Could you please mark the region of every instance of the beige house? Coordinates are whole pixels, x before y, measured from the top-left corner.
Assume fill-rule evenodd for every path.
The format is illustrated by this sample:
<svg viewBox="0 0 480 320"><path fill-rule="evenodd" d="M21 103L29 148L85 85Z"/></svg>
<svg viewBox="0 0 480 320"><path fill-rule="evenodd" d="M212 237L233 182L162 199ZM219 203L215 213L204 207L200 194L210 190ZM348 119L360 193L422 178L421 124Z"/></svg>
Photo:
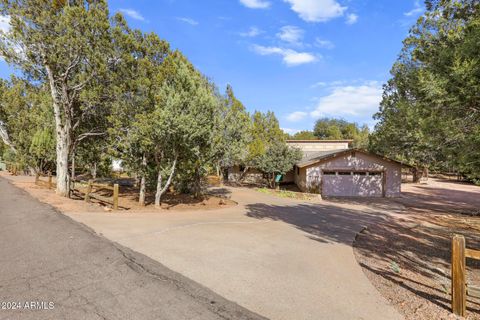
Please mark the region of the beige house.
<svg viewBox="0 0 480 320"><path fill-rule="evenodd" d="M287 145L300 149L304 155L303 159L296 164L293 169L282 178L281 184L295 184L302 192L318 193L326 197L396 197L401 195L401 175L402 163L360 150L350 148L353 140L288 140ZM261 171L251 168L244 172L245 168L237 165L228 170L228 180L232 182L242 181L242 183L255 184L266 184L265 176Z"/></svg>
<svg viewBox="0 0 480 320"><path fill-rule="evenodd" d="M304 153L304 157L284 179L286 183L291 182L295 183L301 191L319 193L323 196L348 197L393 197L400 196L401 190L401 173L402 163L363 151L349 148L351 140L343 140L327 141L321 140L311 141L287 141L290 146L299 148Z"/></svg>

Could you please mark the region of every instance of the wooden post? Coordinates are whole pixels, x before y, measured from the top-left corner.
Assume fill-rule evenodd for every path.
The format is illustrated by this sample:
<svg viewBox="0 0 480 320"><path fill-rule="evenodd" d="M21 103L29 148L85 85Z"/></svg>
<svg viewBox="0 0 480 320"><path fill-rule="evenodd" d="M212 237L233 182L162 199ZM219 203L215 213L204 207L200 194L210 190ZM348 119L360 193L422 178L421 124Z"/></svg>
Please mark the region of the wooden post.
<svg viewBox="0 0 480 320"><path fill-rule="evenodd" d="M452 240L452 250L451 273L452 311L455 314L459 316L464 316L466 311L466 286L465 267L466 263L465 252L465 238L459 235L455 235Z"/></svg>
<svg viewBox="0 0 480 320"><path fill-rule="evenodd" d="M52 189L52 176L51 172L49 172L48 179L48 188L51 189Z"/></svg>
<svg viewBox="0 0 480 320"><path fill-rule="evenodd" d="M85 202L89 202L90 200L90 193L92 192L92 188L93 180L89 180L88 182L87 189L85 195Z"/></svg>
<svg viewBox="0 0 480 320"><path fill-rule="evenodd" d="M387 181L387 171L385 170L383 170L382 175L382 197L384 198L386 197Z"/></svg>
<svg viewBox="0 0 480 320"><path fill-rule="evenodd" d="M114 184L113 195L113 208L114 210L118 210L118 202L119 190L119 186L118 184Z"/></svg>

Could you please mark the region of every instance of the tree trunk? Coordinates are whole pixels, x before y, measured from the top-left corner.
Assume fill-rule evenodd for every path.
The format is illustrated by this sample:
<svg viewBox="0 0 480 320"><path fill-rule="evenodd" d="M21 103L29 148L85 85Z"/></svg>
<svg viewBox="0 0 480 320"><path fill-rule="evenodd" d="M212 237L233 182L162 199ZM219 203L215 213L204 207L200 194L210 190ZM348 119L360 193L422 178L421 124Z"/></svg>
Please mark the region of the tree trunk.
<svg viewBox="0 0 480 320"><path fill-rule="evenodd" d="M424 167L423 170L423 171L422 175L426 182L427 180L428 182L429 175L429 171L428 167Z"/></svg>
<svg viewBox="0 0 480 320"><path fill-rule="evenodd" d="M417 167L413 168L413 181L414 183L418 183L419 182L421 177L419 173L419 171Z"/></svg>
<svg viewBox="0 0 480 320"><path fill-rule="evenodd" d="M46 69L49 81L50 91L52 99L56 130L56 157L57 161L56 166L56 180L57 185L56 192L59 196L69 197L70 179L68 172L68 166L69 152L71 148L71 132L72 130L69 105L61 105L61 99L58 92L53 73L49 65L45 64Z"/></svg>
<svg viewBox="0 0 480 320"><path fill-rule="evenodd" d="M158 173L157 184L157 189L155 199L155 205L156 207L160 207L161 203L161 197L168 189L171 183L176 170L177 158L175 158L173 163L169 177L164 187L162 189L162 180L161 171L160 169Z"/></svg>
<svg viewBox="0 0 480 320"><path fill-rule="evenodd" d="M162 177L161 170L158 171L157 182L155 198L155 207L160 207L161 203L161 198L162 192L161 194L162 184Z"/></svg>
<svg viewBox="0 0 480 320"><path fill-rule="evenodd" d="M94 162L93 167L92 166L91 171L92 179L95 180L97 176L97 164L98 163Z"/></svg>
<svg viewBox="0 0 480 320"><path fill-rule="evenodd" d="M9 146L12 151L16 154L18 152L11 141L6 128L3 122L1 120L0 123L0 137L5 145Z"/></svg>
<svg viewBox="0 0 480 320"><path fill-rule="evenodd" d="M75 153L72 153L72 157L71 170L71 180L74 181L76 177L75 174Z"/></svg>
<svg viewBox="0 0 480 320"><path fill-rule="evenodd" d="M244 180L245 177L247 172L248 172L250 167L249 166L245 166L244 170L243 171L240 176L239 180L240 182Z"/></svg>
<svg viewBox="0 0 480 320"><path fill-rule="evenodd" d="M146 184L146 172L147 162L146 157L147 156L143 155L142 160L142 170L140 184L139 199L139 203L141 206L145 206L145 202Z"/></svg>
<svg viewBox="0 0 480 320"><path fill-rule="evenodd" d="M68 161L69 157L70 141L69 136L63 133L57 131L57 140L56 149L57 153L56 180L57 185L56 190L56 194L65 197L69 197L69 193L70 179L68 172Z"/></svg>

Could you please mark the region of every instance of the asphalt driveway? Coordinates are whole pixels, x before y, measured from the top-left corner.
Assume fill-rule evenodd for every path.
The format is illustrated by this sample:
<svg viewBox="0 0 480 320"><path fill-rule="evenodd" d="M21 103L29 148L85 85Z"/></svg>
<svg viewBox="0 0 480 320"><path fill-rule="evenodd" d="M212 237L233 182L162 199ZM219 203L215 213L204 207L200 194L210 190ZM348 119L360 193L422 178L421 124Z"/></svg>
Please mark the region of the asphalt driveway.
<svg viewBox="0 0 480 320"><path fill-rule="evenodd" d="M281 320L356 319L398 319L402 318L375 289L366 278L355 259L351 245L358 231L379 219L387 219L387 212L380 206L374 209L361 203L351 204L344 202L301 202L277 197L242 188L227 189L239 206L213 211L175 212L163 211L148 213L67 213L70 217L87 225L108 238L152 258L244 307L268 318Z"/></svg>
<svg viewBox="0 0 480 320"><path fill-rule="evenodd" d="M32 198L27 193L12 186L5 179L0 178L0 320L29 319L65 319L70 320L83 319L94 320L99 319L140 320L223 319L254 320L263 318L223 298L204 287L170 270L156 261L97 235L87 228Z"/></svg>

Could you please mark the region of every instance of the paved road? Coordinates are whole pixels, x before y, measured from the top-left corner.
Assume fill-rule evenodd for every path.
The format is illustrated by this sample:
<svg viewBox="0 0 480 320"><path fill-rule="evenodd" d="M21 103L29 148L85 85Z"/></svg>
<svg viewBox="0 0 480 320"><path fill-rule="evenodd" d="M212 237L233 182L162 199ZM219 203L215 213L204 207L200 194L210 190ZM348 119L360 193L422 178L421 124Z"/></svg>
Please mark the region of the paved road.
<svg viewBox="0 0 480 320"><path fill-rule="evenodd" d="M12 186L4 179L0 178L0 319L66 319L70 320L83 319L189 319L264 319L259 316L217 295L211 291L144 256L125 248L95 234L86 227L55 211L51 208L34 200L24 192ZM11 308L12 304L6 302L12 302L21 306L21 310L2 310L2 307ZM26 310L25 302L31 308Z"/></svg>

